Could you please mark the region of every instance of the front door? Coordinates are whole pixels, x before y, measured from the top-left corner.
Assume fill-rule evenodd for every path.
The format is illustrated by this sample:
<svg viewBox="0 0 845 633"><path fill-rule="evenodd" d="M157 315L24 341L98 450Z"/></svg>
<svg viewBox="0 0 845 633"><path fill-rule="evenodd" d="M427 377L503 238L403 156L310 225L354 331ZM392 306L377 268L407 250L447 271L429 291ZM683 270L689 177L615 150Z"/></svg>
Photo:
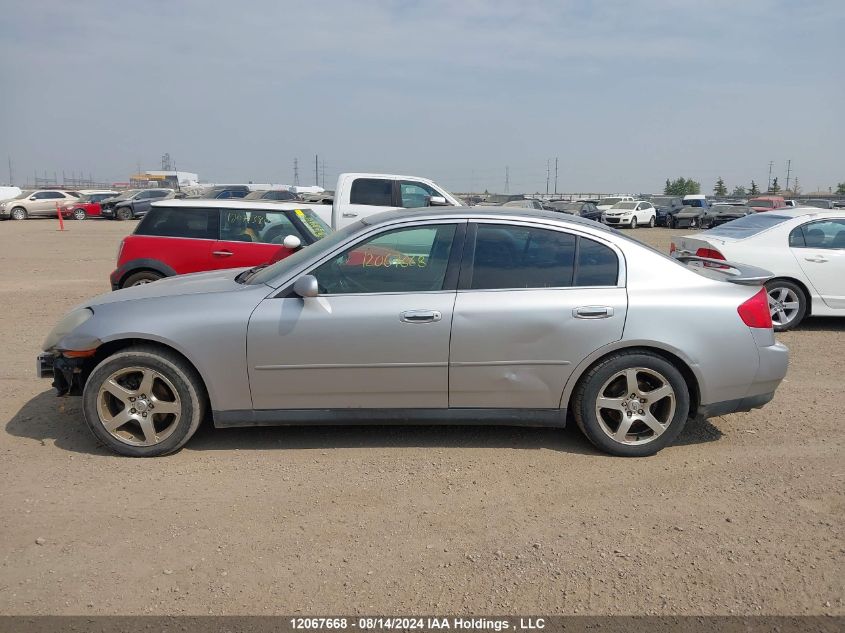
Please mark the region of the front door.
<svg viewBox="0 0 845 633"><path fill-rule="evenodd" d="M620 284L620 260L616 252L606 244L561 230L503 223L483 223L469 227L454 314L451 338L449 408L559 408L563 387L575 366L591 352L621 338L627 307L626 289Z"/></svg>
<svg viewBox="0 0 845 633"><path fill-rule="evenodd" d="M809 222L793 230L790 239L791 250L803 271L823 300L830 308L845 309L845 219L829 219Z"/></svg>
<svg viewBox="0 0 845 633"><path fill-rule="evenodd" d="M290 295L265 300L256 309L249 322L247 344L250 383L254 409L397 408L447 408L449 343L458 264L453 258L459 256L466 222L448 221L380 231L335 254L309 271L319 282L320 296L305 299Z"/></svg>

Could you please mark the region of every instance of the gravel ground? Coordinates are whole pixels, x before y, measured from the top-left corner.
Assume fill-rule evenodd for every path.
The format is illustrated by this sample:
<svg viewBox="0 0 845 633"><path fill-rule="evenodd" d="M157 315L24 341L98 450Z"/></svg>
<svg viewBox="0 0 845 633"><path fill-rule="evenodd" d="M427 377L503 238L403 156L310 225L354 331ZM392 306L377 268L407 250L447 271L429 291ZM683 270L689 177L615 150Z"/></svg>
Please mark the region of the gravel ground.
<svg viewBox="0 0 845 633"><path fill-rule="evenodd" d="M205 428L177 455L145 461L114 456L98 446L83 424L78 398L56 399L47 382L35 379L34 360L44 336L65 310L91 295L106 291L119 240L134 224L93 220L70 223L63 234L52 221L0 222L0 251L5 272L0 282L4 326L0 338L0 478L0 614L525 613L552 614L843 614L845 466L841 412L845 407L841 376L845 319L810 319L799 331L778 336L793 351L788 378L766 409L688 425L678 444L646 459L615 459L596 452L576 430L444 427L289 428L217 430ZM673 231L641 228L632 234L666 251Z"/></svg>

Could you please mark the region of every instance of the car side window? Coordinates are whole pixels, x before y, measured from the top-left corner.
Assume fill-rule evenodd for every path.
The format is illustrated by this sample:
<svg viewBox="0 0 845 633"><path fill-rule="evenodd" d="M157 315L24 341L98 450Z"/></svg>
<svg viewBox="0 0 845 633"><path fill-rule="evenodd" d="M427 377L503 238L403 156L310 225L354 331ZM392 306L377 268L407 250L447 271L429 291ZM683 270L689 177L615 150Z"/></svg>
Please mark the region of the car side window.
<svg viewBox="0 0 845 633"><path fill-rule="evenodd" d="M317 278L320 294L327 295L352 293L359 294L394 292L410 293L442 290L457 225L452 223L402 228L382 233L358 243L322 264L311 273Z"/></svg>
<svg viewBox="0 0 845 633"><path fill-rule="evenodd" d="M151 198L151 192L147 191L144 191L140 192L135 196L135 200L146 200Z"/></svg>
<svg viewBox="0 0 845 633"><path fill-rule="evenodd" d="M588 286L616 286L618 281L619 265L618 257L612 249L598 242L579 236L578 243L575 276L573 285L581 287Z"/></svg>
<svg viewBox="0 0 845 633"><path fill-rule="evenodd" d="M152 198L163 198L167 196L169 192L163 191L151 191L150 194Z"/></svg>
<svg viewBox="0 0 845 633"><path fill-rule="evenodd" d="M391 180L371 178L356 178L352 184L350 194L350 204L356 204L391 207L394 206L392 202L392 188L393 184Z"/></svg>
<svg viewBox="0 0 845 633"><path fill-rule="evenodd" d="M218 240L218 214L217 209L193 208L153 207L140 222L134 234L139 235Z"/></svg>
<svg viewBox="0 0 845 633"><path fill-rule="evenodd" d="M532 227L492 224L478 224L474 247L474 254L468 282L462 281L462 286L475 290L491 289L548 288L572 286L574 272L576 236L568 233Z"/></svg>
<svg viewBox="0 0 845 633"><path fill-rule="evenodd" d="M834 219L809 222L791 231L789 238L789 247L800 248L808 248L838 250L845 249L845 220Z"/></svg>
<svg viewBox="0 0 845 633"><path fill-rule="evenodd" d="M441 196L441 194L433 188L423 183L417 182L403 181L400 183L401 203L402 207L407 208L416 208L428 206L428 199L432 196Z"/></svg>
<svg viewBox="0 0 845 633"><path fill-rule="evenodd" d="M288 234L303 240L302 234L284 212L252 211L224 209L220 211L220 239L226 241L254 242L281 245Z"/></svg>

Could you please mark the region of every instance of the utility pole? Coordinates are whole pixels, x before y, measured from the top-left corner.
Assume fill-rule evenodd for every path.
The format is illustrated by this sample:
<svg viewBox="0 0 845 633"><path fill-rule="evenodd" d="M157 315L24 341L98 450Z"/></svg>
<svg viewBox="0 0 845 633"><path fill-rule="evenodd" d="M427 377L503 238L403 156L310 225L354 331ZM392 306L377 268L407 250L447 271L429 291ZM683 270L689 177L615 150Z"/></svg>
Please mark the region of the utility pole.
<svg viewBox="0 0 845 633"><path fill-rule="evenodd" d="M294 157L294 185L297 186L299 185L299 180L298 159Z"/></svg>
<svg viewBox="0 0 845 633"><path fill-rule="evenodd" d="M554 190L555 196L557 196L558 190L558 157L556 157L555 160L555 171Z"/></svg>
<svg viewBox="0 0 845 633"><path fill-rule="evenodd" d="M771 180L772 180L771 176L772 170L774 163L774 161L770 161L769 166L769 171L767 189L767 193L771 191Z"/></svg>
<svg viewBox="0 0 845 633"><path fill-rule="evenodd" d="M9 185L12 186L14 185L12 163L11 157L9 155L8 159L9 181Z"/></svg>
<svg viewBox="0 0 845 633"><path fill-rule="evenodd" d="M791 169L791 159L789 159L787 165L786 188L787 191L789 188L790 177Z"/></svg>
<svg viewBox="0 0 845 633"><path fill-rule="evenodd" d="M546 195L550 194L549 193L550 179L550 159L547 159L547 168L546 189Z"/></svg>
<svg viewBox="0 0 845 633"><path fill-rule="evenodd" d="M325 162L324 159L321 163L321 185L324 189L325 187Z"/></svg>
<svg viewBox="0 0 845 633"><path fill-rule="evenodd" d="M315 154L315 185L319 185L319 161L318 156L319 155Z"/></svg>
<svg viewBox="0 0 845 633"><path fill-rule="evenodd" d="M509 193L509 166L506 166L505 171L504 193Z"/></svg>

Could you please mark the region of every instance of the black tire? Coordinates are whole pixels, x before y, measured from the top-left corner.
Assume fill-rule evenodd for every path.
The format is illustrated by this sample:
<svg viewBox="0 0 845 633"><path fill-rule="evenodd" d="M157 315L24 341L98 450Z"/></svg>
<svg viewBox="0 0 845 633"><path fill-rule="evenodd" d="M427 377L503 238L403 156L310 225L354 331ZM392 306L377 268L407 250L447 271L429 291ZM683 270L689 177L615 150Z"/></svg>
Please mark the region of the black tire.
<svg viewBox="0 0 845 633"><path fill-rule="evenodd" d="M87 212L82 208L77 208L73 210L72 217L76 220L85 220L87 217Z"/></svg>
<svg viewBox="0 0 845 633"><path fill-rule="evenodd" d="M125 288L133 286L141 285L155 281L163 278L163 275L154 271L144 270L128 275L121 284L120 288Z"/></svg>
<svg viewBox="0 0 845 633"><path fill-rule="evenodd" d="M91 373L84 388L82 403L85 421L95 438L117 454L135 457L154 457L172 453L180 449L194 434L203 418L206 406L206 393L203 383L196 371L180 355L168 350L150 346L138 346L126 349L103 360ZM175 388L179 398L180 414L172 432L161 442L147 446L137 446L122 441L107 431L102 422L98 410L98 399L101 385L118 370L135 367L149 369L164 375Z"/></svg>
<svg viewBox="0 0 845 633"><path fill-rule="evenodd" d="M684 428L689 414L690 404L689 389L680 371L671 363L659 355L646 351L620 351L604 359L585 373L581 378L573 394L572 405L575 420L581 430L594 446L603 451L617 456L630 457L641 457L653 455L674 441ZM603 429L596 412L596 404L601 388L616 374L629 368L645 368L661 375L674 391L675 409L662 434L645 443L637 444L627 444L614 440ZM662 406L654 402L648 405L650 410L655 406Z"/></svg>
<svg viewBox="0 0 845 633"><path fill-rule="evenodd" d="M631 218L630 227L632 229L636 229L638 225L637 219L635 215Z"/></svg>
<svg viewBox="0 0 845 633"><path fill-rule="evenodd" d="M690 221L689 228L693 229L694 228L698 228L699 226L699 219L697 218L691 218Z"/></svg>
<svg viewBox="0 0 845 633"><path fill-rule="evenodd" d="M129 220L133 219L133 210L129 207L121 207L115 210L114 218L118 220Z"/></svg>
<svg viewBox="0 0 845 633"><path fill-rule="evenodd" d="M770 305L773 294L780 294L779 290L784 290L788 293L792 293L797 299L798 305L797 312L786 322L780 323L776 323L777 315L773 315L773 324L774 330L780 332L787 331L796 327L806 318L808 303L807 297L803 289L797 284L791 281L783 279L774 279L768 281L765 285L767 293L770 295Z"/></svg>
<svg viewBox="0 0 845 633"><path fill-rule="evenodd" d="M666 222L666 226L671 229L675 229L675 220L674 216L670 214L667 218Z"/></svg>
<svg viewBox="0 0 845 633"><path fill-rule="evenodd" d="M21 207L14 207L10 212L10 219L17 220L23 220L28 219L28 213L25 208Z"/></svg>
<svg viewBox="0 0 845 633"><path fill-rule="evenodd" d="M655 216L651 216L648 224L649 228L654 228L656 224L656 221Z"/></svg>

